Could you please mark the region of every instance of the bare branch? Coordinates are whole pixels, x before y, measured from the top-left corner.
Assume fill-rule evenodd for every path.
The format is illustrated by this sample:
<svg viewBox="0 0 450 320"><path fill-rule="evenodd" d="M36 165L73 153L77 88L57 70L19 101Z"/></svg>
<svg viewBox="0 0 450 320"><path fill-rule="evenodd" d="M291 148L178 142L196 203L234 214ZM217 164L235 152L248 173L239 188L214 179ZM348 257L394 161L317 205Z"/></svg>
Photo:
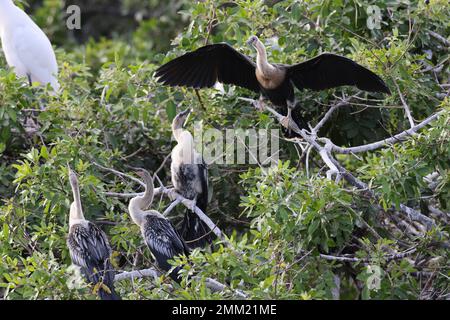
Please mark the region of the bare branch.
<svg viewBox="0 0 450 320"><path fill-rule="evenodd" d="M450 41L446 39L446 38L439 34L433 31L429 30L428 33L435 38L448 47L450 47Z"/></svg>
<svg viewBox="0 0 450 320"><path fill-rule="evenodd" d="M127 193L109 192L108 192L103 193L107 196L115 197L128 198L132 198L138 196L143 196L144 193L143 192L139 193Z"/></svg>
<svg viewBox="0 0 450 320"><path fill-rule="evenodd" d="M410 124L410 127L413 128L415 124L414 120L412 116L411 111L400 89L400 88L395 80L394 79L394 83L396 87L401 101L408 119Z"/></svg>
<svg viewBox="0 0 450 320"><path fill-rule="evenodd" d="M309 133L304 129L300 130L296 124L291 121L290 123L290 129L297 133L299 135L313 147L320 155L325 163L330 168L327 172L327 178L331 178L333 174L336 174L336 181L338 181L341 175L351 184L357 188L363 191L370 197L378 201L379 197L371 190L369 188L367 184L359 180L348 171L331 155L331 151L335 151L336 148L341 151L347 149L352 151L348 152L339 152L342 153L349 153L354 150L354 148L340 148L335 145L327 138L319 138ZM405 205L401 204L400 207L400 212L405 215L410 219L425 224L428 230L436 225L434 220ZM365 145L368 146L375 145L378 147L385 145L388 141L400 139L404 139L407 135L411 135L421 128L423 127L443 113L444 109L426 119L416 126L393 137L373 144ZM272 108L266 105L265 108L275 116L278 121L283 120L284 117ZM326 142L324 147L319 144L317 140ZM397 211L393 205L390 210ZM377 206L381 211L382 209L378 204Z"/></svg>
<svg viewBox="0 0 450 320"><path fill-rule="evenodd" d="M131 271L125 271L121 273L115 275L114 281L121 281L127 279L136 279L146 277L151 277L155 279L159 277L162 273L156 270L157 269L153 269L149 268L151 269L146 269Z"/></svg>
<svg viewBox="0 0 450 320"><path fill-rule="evenodd" d="M430 116L418 124L413 127L398 134L389 138L383 140L368 144L354 147L345 148L334 145L328 138L320 138L317 140L327 142L329 141L332 145L332 151L338 153L344 154L357 153L365 152L381 148L382 147L400 142L405 141L407 137L413 136L419 130L426 126L431 122L437 119L441 115L446 111L442 110Z"/></svg>
<svg viewBox="0 0 450 320"><path fill-rule="evenodd" d="M177 205L181 203L196 214L224 244L228 246L230 244L226 239L221 231L203 211L195 205L195 202L189 199L187 199L175 192L174 188L165 188L164 186L154 189L154 195L161 194L168 196L174 202L167 208L165 212L169 212ZM104 167L94 162L94 166L95 165L102 169L123 177L126 177L144 186L146 185L143 182L136 178L130 175L111 168ZM141 193L124 193L106 192L105 194L109 196L121 197L128 198L138 196L143 194Z"/></svg>
<svg viewBox="0 0 450 320"><path fill-rule="evenodd" d="M182 200L177 199L176 200L172 202L168 208L166 208L166 209L163 213L164 216L168 215L181 201Z"/></svg>
<svg viewBox="0 0 450 320"><path fill-rule="evenodd" d="M136 178L128 174L123 173L117 170L103 166L95 162L93 162L94 165L103 170L108 171L116 175L128 178L129 179L140 184L141 186L145 187L145 185L143 182Z"/></svg>
<svg viewBox="0 0 450 320"><path fill-rule="evenodd" d="M319 254L320 257L326 260L345 262L361 262L368 263L370 262L370 258L359 258L352 256L337 256L333 255ZM401 259L412 254L416 252L417 251L416 247L411 249L403 252L392 254L386 256L386 261L389 261L397 259Z"/></svg>
<svg viewBox="0 0 450 320"><path fill-rule="evenodd" d="M358 93L354 95L341 100L337 103L333 104L324 116L312 130L311 134L317 134L320 129L329 119L334 112L339 108L343 106L345 106L349 104L350 100L358 96L361 93Z"/></svg>
<svg viewBox="0 0 450 320"><path fill-rule="evenodd" d="M228 241L224 237L222 232L202 210L196 206L194 201L189 199L185 198L179 194L173 189L167 189L163 193L173 200L177 200L187 207L187 208L196 213L199 218L204 222L217 237L227 245L229 245Z"/></svg>
<svg viewBox="0 0 450 320"><path fill-rule="evenodd" d="M137 279L146 277L150 277L155 279L162 275L162 272L152 268L148 268L150 269L146 269L131 271L125 271L121 273L115 275L114 281L116 282L128 279ZM216 280L212 278L206 278L205 283L207 288L214 292L223 292L229 290L233 292L236 296L244 299L248 296L240 290L234 290L230 288ZM199 277L195 277L193 278L199 279Z"/></svg>

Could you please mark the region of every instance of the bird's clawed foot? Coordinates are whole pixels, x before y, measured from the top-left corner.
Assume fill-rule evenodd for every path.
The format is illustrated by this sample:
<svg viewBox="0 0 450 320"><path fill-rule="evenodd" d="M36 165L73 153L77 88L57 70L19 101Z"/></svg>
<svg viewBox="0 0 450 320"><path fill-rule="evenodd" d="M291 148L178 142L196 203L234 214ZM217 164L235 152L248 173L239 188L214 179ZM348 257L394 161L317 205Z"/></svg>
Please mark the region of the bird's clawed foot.
<svg viewBox="0 0 450 320"><path fill-rule="evenodd" d="M282 126L289 130L291 129L291 121L292 121L290 117L288 116L286 116L282 118L280 122Z"/></svg>
<svg viewBox="0 0 450 320"><path fill-rule="evenodd" d="M265 110L265 104L264 99L265 98L261 97L260 98L253 103L253 104L257 111L261 112Z"/></svg>
<svg viewBox="0 0 450 320"><path fill-rule="evenodd" d="M326 174L328 180L333 180L338 184L342 177L340 173L341 172L331 169L327 171ZM333 178L333 176L335 176L334 180Z"/></svg>
<svg viewBox="0 0 450 320"><path fill-rule="evenodd" d="M183 205L184 205L190 210L193 212L195 212L196 204L196 200L185 199L183 200L182 201Z"/></svg>
<svg viewBox="0 0 450 320"><path fill-rule="evenodd" d="M298 128L295 122L292 117L292 111L295 107L295 101L293 101L287 100L287 115L280 120L281 125L287 129L290 135L292 129L294 128Z"/></svg>

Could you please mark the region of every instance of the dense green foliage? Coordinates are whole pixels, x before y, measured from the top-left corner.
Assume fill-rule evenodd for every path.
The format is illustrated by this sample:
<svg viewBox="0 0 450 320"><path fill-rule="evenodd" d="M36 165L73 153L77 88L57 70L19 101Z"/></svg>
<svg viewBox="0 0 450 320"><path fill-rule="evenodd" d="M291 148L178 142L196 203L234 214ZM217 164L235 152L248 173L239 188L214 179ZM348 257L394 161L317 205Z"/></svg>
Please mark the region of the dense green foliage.
<svg viewBox="0 0 450 320"><path fill-rule="evenodd" d="M415 119L419 121L440 110L445 112L436 120L403 143L356 155L338 155L339 161L378 194L378 200L371 199L344 181L336 183L325 178L322 159L312 150L308 173L292 142L282 140L279 166L267 169L254 165L210 165L209 176L213 191L208 214L228 237L231 247L216 242L213 250L195 250L184 268L184 279L180 286L163 276L157 281L151 278L116 282L117 290L125 299L185 299L236 298L231 290L213 293L205 287L204 278L213 278L247 294L250 299L331 299L339 277L341 299L408 299L449 297L449 249L450 173L449 169L450 149L449 45L429 33L434 32L449 40L450 30L450 7L447 0L416 1L394 0L375 3L382 10L381 29L370 30L366 24L368 2L347 0L267 1L130 1L78 1L83 14L82 31L67 31L65 24L65 1L33 1L27 10L49 36L56 48L62 92L59 96L49 96L45 88L28 86L25 79L17 79L0 54L0 299L95 299L89 285L82 283L75 289L69 288L74 275L65 241L68 230L68 213L72 197L67 176L67 162L76 170L80 178L82 202L88 219L98 223L108 235L114 251L113 264L118 271L153 267L153 259L142 241L138 227L131 222L127 210L127 199L108 196L104 192L131 192L140 190L136 184L99 169L93 162L131 174L134 167L144 167L153 172L158 169L173 147L169 125L176 112L191 106L195 120L202 120L205 128L278 128L279 124L266 113L259 113L248 103L237 97L257 97L241 88L226 85L224 94L215 89L199 90L200 101L194 90L159 86L151 76L158 65L206 43L226 41L241 51L255 56L244 43L250 35L257 34L269 47L270 61L294 63L327 51L345 55L381 75L391 89L392 96L366 94L359 104L342 107L319 133L341 146L354 146L384 139L409 127L396 86L405 97ZM354 93L352 87L318 92L305 91L295 94L303 104L305 117L314 125L341 92ZM428 231L416 223L402 224L404 217L390 207L403 203L432 217L429 206L443 213L444 217L436 218L437 226ZM158 175L166 185L170 184L170 166L168 161ZM345 262L325 259L324 255L356 257L358 262ZM180 207L170 213L170 219L177 224L185 209ZM423 178L434 172L439 174L432 188ZM374 268L379 271L379 286L370 286ZM170 202L163 198L153 205L162 212ZM415 248L415 253L391 259L393 253L406 251ZM107 7L118 11L101 13ZM200 276L188 280L188 273Z"/></svg>

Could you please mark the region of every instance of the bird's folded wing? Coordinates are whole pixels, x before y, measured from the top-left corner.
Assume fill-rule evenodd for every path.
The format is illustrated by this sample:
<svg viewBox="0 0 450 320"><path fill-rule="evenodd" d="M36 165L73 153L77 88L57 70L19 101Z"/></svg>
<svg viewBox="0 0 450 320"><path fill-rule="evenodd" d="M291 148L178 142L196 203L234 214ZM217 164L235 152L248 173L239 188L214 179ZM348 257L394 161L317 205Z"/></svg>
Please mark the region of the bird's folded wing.
<svg viewBox="0 0 450 320"><path fill-rule="evenodd" d="M158 261L162 261L170 259L177 255L185 253L185 246L180 236L168 219L152 216L146 216L146 223L144 229L144 235L146 243Z"/></svg>
<svg viewBox="0 0 450 320"><path fill-rule="evenodd" d="M255 92L259 92L260 88L255 73L255 63L248 57L238 52L228 44L224 43L219 43L205 46L176 58L157 69L156 74L158 78L158 82L171 86L183 86L195 88L213 87L217 81L226 84L231 84L246 88Z"/></svg>
<svg viewBox="0 0 450 320"><path fill-rule="evenodd" d="M314 58L298 64L288 67L287 74L297 88L302 89L306 88L317 91L340 86L348 85L352 85L364 91L390 93L389 89L380 77L368 69L345 57L328 53L324 53Z"/></svg>
<svg viewBox="0 0 450 320"><path fill-rule="evenodd" d="M98 227L91 223L90 222L87 228L82 225L73 225L69 233L68 242L70 250L70 254L73 262L82 267L90 269L94 267L98 268L99 266L103 265L104 261L110 257L111 249L105 235Z"/></svg>

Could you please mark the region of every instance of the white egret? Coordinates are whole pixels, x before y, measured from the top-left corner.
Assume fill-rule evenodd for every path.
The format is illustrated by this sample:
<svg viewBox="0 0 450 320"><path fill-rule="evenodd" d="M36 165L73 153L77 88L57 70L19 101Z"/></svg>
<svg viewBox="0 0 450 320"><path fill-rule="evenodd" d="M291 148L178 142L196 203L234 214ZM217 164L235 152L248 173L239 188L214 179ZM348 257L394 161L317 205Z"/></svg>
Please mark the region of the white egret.
<svg viewBox="0 0 450 320"><path fill-rule="evenodd" d="M13 68L17 76L22 77L27 77L30 84L34 81L45 85L50 84L55 92L59 90L59 84L57 79L58 69L56 58L51 43L46 35L26 13L15 5L12 0L0 0L0 34L2 45L6 60L9 66Z"/></svg>

